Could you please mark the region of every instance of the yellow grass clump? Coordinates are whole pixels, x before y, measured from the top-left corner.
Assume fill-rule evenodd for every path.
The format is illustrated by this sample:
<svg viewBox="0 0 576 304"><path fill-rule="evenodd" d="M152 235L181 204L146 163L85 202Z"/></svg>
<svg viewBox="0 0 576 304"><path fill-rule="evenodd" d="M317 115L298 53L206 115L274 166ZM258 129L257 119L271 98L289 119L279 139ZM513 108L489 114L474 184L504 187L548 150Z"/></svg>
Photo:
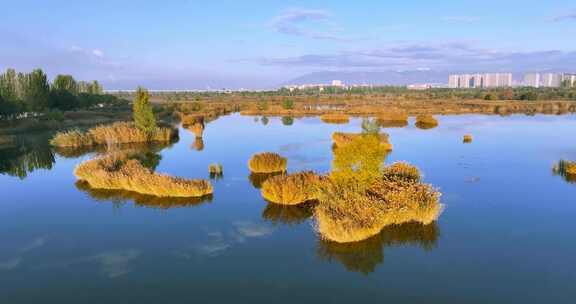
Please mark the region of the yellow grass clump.
<svg viewBox="0 0 576 304"><path fill-rule="evenodd" d="M166 127L157 127L153 133L149 134L135 127L134 123L126 122L118 122L107 125L102 125L89 129L86 133L79 130L74 130L63 132L58 132L51 140L52 145L60 147L77 147L110 144L139 143L152 142L170 142L178 136L177 129Z"/></svg>
<svg viewBox="0 0 576 304"><path fill-rule="evenodd" d="M428 114L422 114L416 116L416 126L421 129L429 129L434 128L438 126L438 122L432 115Z"/></svg>
<svg viewBox="0 0 576 304"><path fill-rule="evenodd" d="M214 163L209 165L209 173L211 178L222 177L223 173L223 166L219 163Z"/></svg>
<svg viewBox="0 0 576 304"><path fill-rule="evenodd" d="M366 239L378 234L386 226L411 222L417 222L428 225L437 219L442 210L442 206L439 202L440 193L429 185L398 179L389 179L385 178L376 182L367 191L362 191L350 185L344 186L331 182L326 182L320 189L318 196L319 204L315 211L316 221L316 228L323 238L340 243L354 242Z"/></svg>
<svg viewBox="0 0 576 304"><path fill-rule="evenodd" d="M328 113L330 114L325 114L320 116L321 120L326 123L343 124L349 123L349 117L347 114L339 113Z"/></svg>
<svg viewBox="0 0 576 304"><path fill-rule="evenodd" d="M269 178L262 184L261 193L264 198L268 201L274 203L286 205L295 205L316 199L316 185L321 179L321 177L311 171L307 171L288 175L280 175Z"/></svg>
<svg viewBox="0 0 576 304"><path fill-rule="evenodd" d="M51 145L59 147L76 147L91 146L95 144L93 137L89 134L81 131L77 129L67 131L55 133L57 134L50 141Z"/></svg>
<svg viewBox="0 0 576 304"><path fill-rule="evenodd" d="M335 147L342 147L352 142L356 139L362 136L373 136L360 133L354 133L334 132L332 135L332 139L334 143ZM381 133L377 135L380 141L380 144L388 151L393 150L393 146L389 141L389 135L386 133Z"/></svg>
<svg viewBox="0 0 576 304"><path fill-rule="evenodd" d="M256 173L264 173L285 172L287 168L287 159L275 153L266 152L253 155L248 164L250 171Z"/></svg>
<svg viewBox="0 0 576 304"><path fill-rule="evenodd" d="M465 143L471 143L473 139L472 135L470 134L466 134L465 136L464 134L463 141Z"/></svg>
<svg viewBox="0 0 576 304"><path fill-rule="evenodd" d="M384 168L383 171L383 176L389 178L396 178L410 180L415 182L420 181L421 176L420 172L418 168L408 163L404 162L397 162L393 164Z"/></svg>
<svg viewBox="0 0 576 304"><path fill-rule="evenodd" d="M150 195L161 197L200 197L213 193L212 185L208 181L202 180L189 180L156 173L142 165L138 160L132 158L125 153L116 153L103 157L101 157L86 161L77 166L74 173L79 180L87 182L93 188L115 190L123 190L136 192L141 194Z"/></svg>

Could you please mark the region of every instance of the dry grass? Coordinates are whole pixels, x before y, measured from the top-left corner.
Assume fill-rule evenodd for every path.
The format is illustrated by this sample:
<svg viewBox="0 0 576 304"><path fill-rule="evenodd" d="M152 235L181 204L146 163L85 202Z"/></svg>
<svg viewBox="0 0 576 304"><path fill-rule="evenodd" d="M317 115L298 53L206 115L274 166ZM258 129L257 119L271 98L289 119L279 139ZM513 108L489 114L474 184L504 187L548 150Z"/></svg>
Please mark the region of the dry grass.
<svg viewBox="0 0 576 304"><path fill-rule="evenodd" d="M189 126L188 124L186 127L186 129L192 131L194 134L196 139L197 138L202 138L205 127L204 123L197 122Z"/></svg>
<svg viewBox="0 0 576 304"><path fill-rule="evenodd" d="M214 174L215 175L221 175L225 172L224 171L222 167L222 164L210 164L208 167L208 171L210 174L210 175Z"/></svg>
<svg viewBox="0 0 576 304"><path fill-rule="evenodd" d="M434 128L438 126L438 122L432 115L428 114L422 114L416 116L416 126L421 129L429 129Z"/></svg>
<svg viewBox="0 0 576 304"><path fill-rule="evenodd" d="M351 143L356 139L360 137L365 136L365 134L359 133L354 133L334 132L332 135L332 139L334 143L335 147L342 147ZM381 145L388 151L393 150L393 146L389 141L389 135L386 133L379 133L378 136Z"/></svg>
<svg viewBox="0 0 576 304"><path fill-rule="evenodd" d="M194 150L199 151L203 151L205 146L204 143L203 139L201 138L196 137L194 142L191 147Z"/></svg>
<svg viewBox="0 0 576 304"><path fill-rule="evenodd" d="M417 222L428 225L437 219L442 210L442 206L439 202L440 193L429 185L398 179L385 179L375 182L367 191L362 191L351 185L343 186L330 181L326 182L320 187L318 196L319 204L315 211L316 221L316 228L323 238L340 243L354 242L366 239L378 234L386 226L411 222Z"/></svg>
<svg viewBox="0 0 576 304"><path fill-rule="evenodd" d="M470 134L466 134L465 136L464 134L463 141L465 143L471 143L473 139L472 135Z"/></svg>
<svg viewBox="0 0 576 304"><path fill-rule="evenodd" d="M248 166L251 172L258 173L264 173L285 172L287 168L287 159L275 153L266 152L262 153L253 155L249 161Z"/></svg>
<svg viewBox="0 0 576 304"><path fill-rule="evenodd" d="M150 195L161 197L200 197L213 193L212 185L208 181L202 180L189 180L156 173L142 165L139 161L124 153L116 153L103 157L97 158L84 162L77 166L74 173L79 180L85 181L93 188L101 189L133 191L141 194Z"/></svg>
<svg viewBox="0 0 576 304"><path fill-rule="evenodd" d="M279 175L268 179L262 184L261 193L264 198L268 201L274 203L286 205L295 205L316 199L316 185L322 178L313 172L309 171L286 175Z"/></svg>
<svg viewBox="0 0 576 304"><path fill-rule="evenodd" d="M349 123L349 117L347 114L339 113L330 113L322 115L321 114L320 118L322 121L326 123L343 124Z"/></svg>
<svg viewBox="0 0 576 304"><path fill-rule="evenodd" d="M60 147L77 147L109 144L139 143L152 142L170 142L178 136L177 129L166 127L158 127L152 134L148 134L135 127L133 123L125 122L118 122L113 124L97 126L85 132L78 130L74 130L63 132L58 132L50 141L52 145Z"/></svg>
<svg viewBox="0 0 576 304"><path fill-rule="evenodd" d="M93 137L89 134L81 131L77 129L62 132L58 132L50 141L51 145L59 147L83 147L96 145L95 144Z"/></svg>
<svg viewBox="0 0 576 304"><path fill-rule="evenodd" d="M420 172L418 168L408 163L404 162L397 162L393 164L384 168L383 173L383 177L390 178L395 179L395 178L408 180L416 182L420 181L421 177Z"/></svg>

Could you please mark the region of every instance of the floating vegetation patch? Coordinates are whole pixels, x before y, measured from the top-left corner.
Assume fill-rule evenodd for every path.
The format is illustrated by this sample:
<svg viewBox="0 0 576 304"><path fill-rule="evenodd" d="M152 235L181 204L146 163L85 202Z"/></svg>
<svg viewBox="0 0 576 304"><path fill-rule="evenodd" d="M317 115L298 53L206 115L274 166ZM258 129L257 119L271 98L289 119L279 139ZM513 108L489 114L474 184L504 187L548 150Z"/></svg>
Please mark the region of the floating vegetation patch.
<svg viewBox="0 0 576 304"><path fill-rule="evenodd" d="M560 160L558 163L553 166L553 173L562 177L568 182L571 183L576 183L576 162L563 160Z"/></svg>
<svg viewBox="0 0 576 304"><path fill-rule="evenodd" d="M287 169L287 159L275 153L266 152L253 155L249 161L248 166L251 172L258 173L264 173L285 172Z"/></svg>
<svg viewBox="0 0 576 304"><path fill-rule="evenodd" d="M356 242L344 243L339 243L323 239L318 240L317 255L322 259L330 262L337 261L344 265L347 270L360 273L367 274L374 272L377 266L384 262L384 252L387 247L412 246L418 246L427 251L433 249L437 244L440 234L438 225L434 222L427 225L415 222L411 222L397 225L391 225L384 228L376 235L365 240Z"/></svg>
<svg viewBox="0 0 576 304"><path fill-rule="evenodd" d="M275 225L282 224L291 225L295 225L300 224L304 222L313 216L313 211L316 205L313 201L301 204L292 206L288 205L283 205L272 203L268 203L262 213L262 218L265 220L270 222Z"/></svg>
<svg viewBox="0 0 576 304"><path fill-rule="evenodd" d="M471 143L473 139L472 135L470 134L466 134L465 136L464 134L463 141L465 143Z"/></svg>
<svg viewBox="0 0 576 304"><path fill-rule="evenodd" d="M269 178L262 184L261 193L264 199L277 204L288 205L295 205L314 200L316 199L316 190L317 184L321 181L322 177L310 171L309 171L285 175L280 175Z"/></svg>
<svg viewBox="0 0 576 304"><path fill-rule="evenodd" d="M92 188L116 190L123 190L136 192L142 194L163 197L200 197L213 193L212 185L207 180L194 180L184 179L156 173L142 164L140 160L128 153L114 153L108 156L100 157L86 161L77 166L74 173L77 178L88 183Z"/></svg>
<svg viewBox="0 0 576 304"><path fill-rule="evenodd" d="M125 122L119 122L108 125L101 125L88 130L87 132L83 132L77 129L63 132L59 132L50 140L51 145L59 147L76 147L100 145L120 144L129 143L164 142L170 142L178 137L178 130L170 127L156 127L152 133L145 132L137 128L133 123Z"/></svg>
<svg viewBox="0 0 576 304"><path fill-rule="evenodd" d="M438 122L432 115L428 114L421 114L416 116L416 127L420 128L421 129L430 129L434 128L438 126Z"/></svg>
<svg viewBox="0 0 576 304"><path fill-rule="evenodd" d="M349 123L349 117L347 114L339 113L332 113L328 114L325 114L320 116L320 118L323 122L327 123L338 124L345 124Z"/></svg>

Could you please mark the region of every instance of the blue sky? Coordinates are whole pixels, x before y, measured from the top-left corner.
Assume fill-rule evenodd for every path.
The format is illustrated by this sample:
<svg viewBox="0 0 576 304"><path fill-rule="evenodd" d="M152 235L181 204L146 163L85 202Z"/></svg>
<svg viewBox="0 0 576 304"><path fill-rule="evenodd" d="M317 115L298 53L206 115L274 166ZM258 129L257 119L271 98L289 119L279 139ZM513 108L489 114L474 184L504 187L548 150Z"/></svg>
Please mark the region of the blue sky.
<svg viewBox="0 0 576 304"><path fill-rule="evenodd" d="M140 84L155 89L213 88L230 87L262 88L279 84L306 73L321 71L409 71L414 70L449 71L513 71L576 70L576 2L565 0L529 1L512 0L456 1L264 1L204 1L182 0L148 1L113 1L17 0L4 3L0 20L0 69L11 67L25 71L40 66L52 76L58 73L70 73L81 79L98 79L111 89L131 89Z"/></svg>

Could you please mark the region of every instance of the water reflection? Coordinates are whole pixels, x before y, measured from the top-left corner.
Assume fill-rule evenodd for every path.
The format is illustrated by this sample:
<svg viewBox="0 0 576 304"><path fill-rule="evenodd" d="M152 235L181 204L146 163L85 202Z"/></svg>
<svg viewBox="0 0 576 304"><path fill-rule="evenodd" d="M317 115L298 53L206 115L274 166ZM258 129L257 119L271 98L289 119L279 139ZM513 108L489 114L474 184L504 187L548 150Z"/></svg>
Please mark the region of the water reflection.
<svg viewBox="0 0 576 304"><path fill-rule="evenodd" d="M81 181L77 181L75 184L77 189L87 194L96 201L105 202L111 202L116 207L120 207L130 201L133 201L136 206L159 209L181 208L198 206L212 201L214 195L209 195L201 197L181 198L174 198L160 197L140 194L135 192L120 190L96 189L91 187L87 182Z"/></svg>
<svg viewBox="0 0 576 304"><path fill-rule="evenodd" d="M268 202L265 208L262 213L262 218L265 220L270 222L274 225L284 224L289 225L295 225L300 224L311 218L313 214L314 208L317 203L313 202L309 202L293 206L289 205L281 205L273 203Z"/></svg>
<svg viewBox="0 0 576 304"><path fill-rule="evenodd" d="M288 116L283 116L281 120L283 125L288 126L289 126L293 125L294 121L294 119L293 118Z"/></svg>
<svg viewBox="0 0 576 304"><path fill-rule="evenodd" d="M427 251L434 249L437 245L438 240L440 236L440 231L438 225L434 222L428 225L414 222L404 223L405 224L387 226L377 235L363 241L351 243L340 243L332 242L320 239L318 243L317 254L321 259L330 262L336 261L344 265L347 270L367 274L374 272L378 266L384 262L384 251L386 247L417 246Z"/></svg>
<svg viewBox="0 0 576 304"><path fill-rule="evenodd" d="M254 188L260 189L261 188L263 183L269 178L283 173L279 172L271 173L256 173L252 172L249 176L249 179Z"/></svg>
<svg viewBox="0 0 576 304"><path fill-rule="evenodd" d="M561 176L566 182L571 183L575 183L576 185L576 162L572 162L564 160L560 160L557 164L555 164L552 170L553 174L556 175Z"/></svg>
<svg viewBox="0 0 576 304"><path fill-rule="evenodd" d="M205 147L204 143L203 138L196 137L193 144L192 144L191 148L196 151L203 151Z"/></svg>
<svg viewBox="0 0 576 304"><path fill-rule="evenodd" d="M0 146L0 174L3 174L24 179L28 176L28 174L40 169L51 170L55 162L55 157L48 143L48 135L44 134L39 135L20 137L16 141Z"/></svg>

